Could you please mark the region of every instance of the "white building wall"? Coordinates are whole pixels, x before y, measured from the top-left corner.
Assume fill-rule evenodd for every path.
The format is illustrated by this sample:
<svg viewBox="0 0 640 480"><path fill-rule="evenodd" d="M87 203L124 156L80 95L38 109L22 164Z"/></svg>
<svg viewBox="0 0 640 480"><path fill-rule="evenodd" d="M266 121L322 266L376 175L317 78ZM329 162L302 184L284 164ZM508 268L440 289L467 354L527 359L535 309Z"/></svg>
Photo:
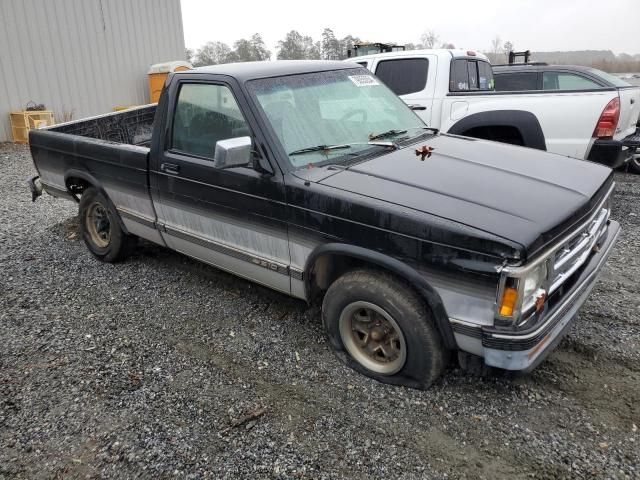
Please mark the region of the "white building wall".
<svg viewBox="0 0 640 480"><path fill-rule="evenodd" d="M23 110L29 101L44 105L55 112L57 121L61 121L65 112L75 119L108 112L118 105L136 105L149 103L147 72L150 64L185 59L185 49L180 0L0 0L0 141L12 141L9 111Z"/></svg>

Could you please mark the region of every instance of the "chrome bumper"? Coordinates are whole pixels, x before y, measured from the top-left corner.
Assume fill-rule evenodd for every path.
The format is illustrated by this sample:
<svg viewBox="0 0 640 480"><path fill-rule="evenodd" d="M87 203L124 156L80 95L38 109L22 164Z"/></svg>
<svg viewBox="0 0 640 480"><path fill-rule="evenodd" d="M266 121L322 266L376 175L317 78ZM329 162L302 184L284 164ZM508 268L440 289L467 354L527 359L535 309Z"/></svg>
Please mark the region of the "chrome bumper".
<svg viewBox="0 0 640 480"><path fill-rule="evenodd" d="M482 341L484 361L487 365L509 370L529 371L536 367L554 348L560 341L594 286L600 271L611 251L620 231L620 225L614 221L610 221L605 238L597 252L589 259L572 288L564 293L562 301L547 313L547 319L541 324L531 329L518 332L510 332L500 331L494 328L483 328L482 333Z"/></svg>

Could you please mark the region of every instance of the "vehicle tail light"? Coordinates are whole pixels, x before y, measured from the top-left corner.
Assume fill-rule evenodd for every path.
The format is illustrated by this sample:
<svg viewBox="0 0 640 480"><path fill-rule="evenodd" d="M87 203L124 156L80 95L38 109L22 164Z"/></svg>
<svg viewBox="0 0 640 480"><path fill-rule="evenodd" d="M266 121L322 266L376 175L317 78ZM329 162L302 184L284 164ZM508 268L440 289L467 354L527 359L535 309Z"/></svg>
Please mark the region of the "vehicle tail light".
<svg viewBox="0 0 640 480"><path fill-rule="evenodd" d="M505 317L509 317L513 316L514 311L518 296L518 289L511 287L506 287L504 291L499 311L500 315Z"/></svg>
<svg viewBox="0 0 640 480"><path fill-rule="evenodd" d="M615 133L620 114L620 102L619 97L615 97L605 107L597 123L593 133L593 137L600 138L613 137Z"/></svg>

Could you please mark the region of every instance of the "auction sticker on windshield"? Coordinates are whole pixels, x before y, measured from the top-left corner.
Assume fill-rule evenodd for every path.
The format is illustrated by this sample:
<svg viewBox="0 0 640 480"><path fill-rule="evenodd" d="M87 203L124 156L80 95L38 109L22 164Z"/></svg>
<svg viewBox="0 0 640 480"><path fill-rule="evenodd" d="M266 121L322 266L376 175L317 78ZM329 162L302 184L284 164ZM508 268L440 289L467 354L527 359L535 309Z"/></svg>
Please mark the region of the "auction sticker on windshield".
<svg viewBox="0 0 640 480"><path fill-rule="evenodd" d="M367 86L376 86L380 83L373 77L369 75L353 75L348 77L355 85L360 87Z"/></svg>

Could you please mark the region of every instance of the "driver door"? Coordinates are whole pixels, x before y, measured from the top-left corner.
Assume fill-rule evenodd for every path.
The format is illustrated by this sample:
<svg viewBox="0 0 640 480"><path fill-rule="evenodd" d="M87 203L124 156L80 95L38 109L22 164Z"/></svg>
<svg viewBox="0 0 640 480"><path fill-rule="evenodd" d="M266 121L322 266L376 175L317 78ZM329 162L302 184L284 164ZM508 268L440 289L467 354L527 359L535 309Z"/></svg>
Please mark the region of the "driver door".
<svg viewBox="0 0 640 480"><path fill-rule="evenodd" d="M185 79L170 86L173 91L168 98L177 99L174 105L168 105L168 126L162 151L155 156L152 168L152 183L159 227L165 242L172 249L283 292L290 293L289 266L290 262L282 175L276 168L273 175L265 175L248 166L223 169L215 167L213 160L217 142L233 138L251 136L255 146L256 139L245 114L248 110L242 108L230 85L223 82L205 82Z"/></svg>

